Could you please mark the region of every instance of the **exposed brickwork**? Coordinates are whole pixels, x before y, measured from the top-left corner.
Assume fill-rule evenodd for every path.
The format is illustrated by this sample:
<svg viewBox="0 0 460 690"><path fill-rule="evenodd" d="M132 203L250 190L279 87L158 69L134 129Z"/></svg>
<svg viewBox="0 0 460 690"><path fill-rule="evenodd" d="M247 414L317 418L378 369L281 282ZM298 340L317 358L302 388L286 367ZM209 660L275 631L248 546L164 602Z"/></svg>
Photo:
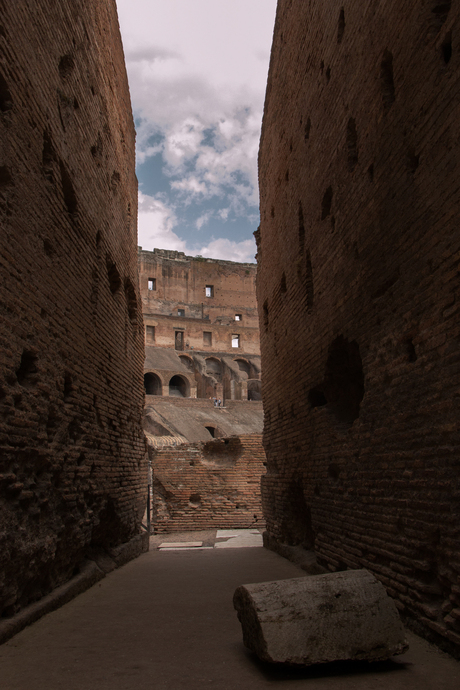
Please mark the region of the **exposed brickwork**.
<svg viewBox="0 0 460 690"><path fill-rule="evenodd" d="M87 547L114 547L138 533L145 495L145 450L141 422L142 406L143 328L138 289L136 243L137 192L134 171L134 128L114 0L0 1L0 184L1 266L0 297L0 615L8 616L71 577Z"/></svg>
<svg viewBox="0 0 460 690"><path fill-rule="evenodd" d="M153 519L156 531L160 532L217 528L246 528L263 525L260 498L260 477L265 471L265 459L261 434L212 440L207 443L193 444L153 451L154 474L153 505Z"/></svg>
<svg viewBox="0 0 460 690"><path fill-rule="evenodd" d="M460 310L459 258L460 98L459 58L460 10L455 4L413 0L371 2L319 0L279 0L260 149L261 227L258 235L258 300L260 307L265 433L268 473L262 480L264 509L270 534L281 541L315 547L320 561L332 570L367 566L382 580L405 616L460 654L460 474L459 470Z"/></svg>

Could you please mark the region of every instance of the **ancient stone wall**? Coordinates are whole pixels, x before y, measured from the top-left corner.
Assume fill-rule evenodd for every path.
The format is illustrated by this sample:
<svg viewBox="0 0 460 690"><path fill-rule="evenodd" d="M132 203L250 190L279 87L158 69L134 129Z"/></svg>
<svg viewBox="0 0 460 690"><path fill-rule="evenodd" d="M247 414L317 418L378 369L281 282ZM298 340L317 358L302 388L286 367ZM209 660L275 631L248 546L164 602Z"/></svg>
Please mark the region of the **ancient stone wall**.
<svg viewBox="0 0 460 690"><path fill-rule="evenodd" d="M262 478L263 504L270 534L280 541L315 548L320 562L331 570L367 567L383 582L405 616L427 634L460 653L460 492L459 451L460 329L459 234L460 174L460 8L452 2L377 0L373 2L318 0L279 0L267 91L259 163L261 194L261 226L258 235L258 300L260 310L267 475Z"/></svg>
<svg viewBox="0 0 460 690"><path fill-rule="evenodd" d="M145 450L141 421L143 401L143 329L137 278L136 227L137 193L134 170L134 127L114 0L0 0L0 305L0 593L0 615L9 616L71 577L88 548L109 548L138 535L145 494Z"/></svg>
<svg viewBox="0 0 460 690"><path fill-rule="evenodd" d="M153 521L156 532L166 532L188 530L261 527L263 523L260 496L260 477L265 471L265 457L260 433L213 440L203 443L164 448L152 451L154 470L153 501Z"/></svg>
<svg viewBox="0 0 460 690"><path fill-rule="evenodd" d="M152 252L139 250L139 277L146 332L146 346L173 348L180 350L199 350L219 352L259 354L259 329L255 287L256 265L247 263L243 264L227 261L186 256L181 252L156 249Z"/></svg>

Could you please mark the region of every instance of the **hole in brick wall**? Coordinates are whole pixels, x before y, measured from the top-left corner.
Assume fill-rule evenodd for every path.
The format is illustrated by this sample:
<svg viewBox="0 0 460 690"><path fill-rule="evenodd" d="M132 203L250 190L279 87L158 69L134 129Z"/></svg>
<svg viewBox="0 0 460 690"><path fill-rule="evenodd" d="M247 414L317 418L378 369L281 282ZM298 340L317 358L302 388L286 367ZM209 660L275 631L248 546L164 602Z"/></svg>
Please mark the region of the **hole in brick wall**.
<svg viewBox="0 0 460 690"><path fill-rule="evenodd" d="M447 17L451 8L451 0L447 0L443 2L437 2L432 9L432 12L434 16L435 25L439 30L447 19Z"/></svg>
<svg viewBox="0 0 460 690"><path fill-rule="evenodd" d="M335 229L335 217L333 214L331 217L331 229L333 233Z"/></svg>
<svg viewBox="0 0 460 690"><path fill-rule="evenodd" d="M345 17L344 8L342 7L339 14L338 26L337 37L337 42L339 45L342 41L345 29Z"/></svg>
<svg viewBox="0 0 460 690"><path fill-rule="evenodd" d="M99 247L101 243L102 239L102 234L100 230L99 230L96 235L96 246Z"/></svg>
<svg viewBox="0 0 460 690"><path fill-rule="evenodd" d="M81 452L78 457L77 460L77 464L78 466L82 466L85 462L86 457L84 452Z"/></svg>
<svg viewBox="0 0 460 690"><path fill-rule="evenodd" d="M450 31L445 37L441 46L441 50L443 59L445 64L448 64L452 56L452 36Z"/></svg>
<svg viewBox="0 0 460 690"><path fill-rule="evenodd" d="M65 372L64 379L64 398L68 398L71 394L73 390L72 380L72 376L69 372Z"/></svg>
<svg viewBox="0 0 460 690"><path fill-rule="evenodd" d="M330 463L328 467L328 475L335 481L339 478L340 472L340 467L335 463Z"/></svg>
<svg viewBox="0 0 460 690"><path fill-rule="evenodd" d="M347 125L347 132L346 136L347 152L348 169L351 173L354 170L358 161L357 133L356 127L356 123L354 118L350 118Z"/></svg>
<svg viewBox="0 0 460 690"><path fill-rule="evenodd" d="M321 407L325 406L327 403L327 401L323 391L319 388L314 388L309 391L308 396L308 402L312 408Z"/></svg>
<svg viewBox="0 0 460 690"><path fill-rule="evenodd" d="M373 182L374 178L374 166L372 163L368 168L368 172L367 170L369 180L372 182Z"/></svg>
<svg viewBox="0 0 460 690"><path fill-rule="evenodd" d="M196 493L190 495L189 500L190 505L193 506L198 507L201 503L201 498L200 494Z"/></svg>
<svg viewBox="0 0 460 690"><path fill-rule="evenodd" d="M381 90L384 110L385 114L389 111L395 99L395 90L393 72L393 58L392 53L385 49L381 64L380 78L381 82Z"/></svg>
<svg viewBox="0 0 460 690"><path fill-rule="evenodd" d="M311 127L311 120L309 116L305 125L304 134L305 141L307 141L309 139Z"/></svg>
<svg viewBox="0 0 460 690"><path fill-rule="evenodd" d="M301 201L299 203L298 218L298 226L299 248L302 254L304 250L305 238L305 230L303 210Z"/></svg>
<svg viewBox="0 0 460 690"><path fill-rule="evenodd" d="M275 209L273 205L271 208L271 218L274 218L275 216Z"/></svg>
<svg viewBox="0 0 460 690"><path fill-rule="evenodd" d="M215 431L216 431L215 427L209 426L205 426L206 429L210 434L212 438L215 438Z"/></svg>
<svg viewBox="0 0 460 690"><path fill-rule="evenodd" d="M3 25L0 25L0 37L6 38L7 37L6 32Z"/></svg>
<svg viewBox="0 0 460 690"><path fill-rule="evenodd" d="M42 163L44 170L46 176L49 181L54 182L53 166L57 159L57 158L49 131L45 129L43 136Z"/></svg>
<svg viewBox="0 0 460 690"><path fill-rule="evenodd" d="M74 69L75 65L73 57L69 53L60 58L58 69L59 73L61 79L64 80L70 77Z"/></svg>
<svg viewBox="0 0 460 690"><path fill-rule="evenodd" d="M266 299L263 305L263 319L264 327L266 331L268 330L269 322L269 315L268 302Z"/></svg>
<svg viewBox="0 0 460 690"><path fill-rule="evenodd" d="M354 341L350 342L342 336L338 336L330 345L326 367L323 388L329 409L333 412L338 421L351 425L359 416L359 409L364 393L364 377L361 357L358 344Z"/></svg>
<svg viewBox="0 0 460 690"><path fill-rule="evenodd" d="M323 197L322 203L321 220L325 219L329 216L331 212L333 193L332 187L330 185L326 190Z"/></svg>
<svg viewBox="0 0 460 690"><path fill-rule="evenodd" d="M110 290L114 296L121 288L122 281L120 275L116 266L114 262L113 262L108 255L106 258L107 273L109 282Z"/></svg>
<svg viewBox="0 0 460 690"><path fill-rule="evenodd" d="M0 73L0 112L7 112L13 108L13 100L6 81L4 77Z"/></svg>
<svg viewBox="0 0 460 690"><path fill-rule="evenodd" d="M234 464L242 455L242 447L241 440L237 437L230 437L232 438L215 439L208 441L203 445L202 454L203 461L207 463L218 463L222 465L226 463Z"/></svg>
<svg viewBox="0 0 460 690"><path fill-rule="evenodd" d="M305 284L307 300L307 310L311 310L313 306L314 298L314 291L312 270L311 257L310 253L311 252L307 251L306 256L306 267Z"/></svg>
<svg viewBox="0 0 460 690"><path fill-rule="evenodd" d="M280 292L284 294L285 293L287 292L287 288L286 277L285 273L283 272L280 283Z"/></svg>
<svg viewBox="0 0 460 690"><path fill-rule="evenodd" d="M330 81L331 73L331 69L329 66L326 70L326 79L328 83Z"/></svg>
<svg viewBox="0 0 460 690"><path fill-rule="evenodd" d="M133 326L137 326L138 307L135 288L128 277L125 281L125 295L127 304L129 320Z"/></svg>
<svg viewBox="0 0 460 690"><path fill-rule="evenodd" d="M321 73L323 73L324 67L324 61L322 60L320 64L320 69Z"/></svg>
<svg viewBox="0 0 460 690"><path fill-rule="evenodd" d="M13 180L10 171L7 166L0 166L0 188L8 186L12 184Z"/></svg>
<svg viewBox="0 0 460 690"><path fill-rule="evenodd" d="M75 98L74 97L73 104L74 110L78 110L79 108L79 104L77 99Z"/></svg>
<svg viewBox="0 0 460 690"><path fill-rule="evenodd" d="M120 174L116 171L112 173L110 186L111 186L112 193L115 194L117 193L121 178Z"/></svg>
<svg viewBox="0 0 460 690"><path fill-rule="evenodd" d="M60 160L59 162L61 178L61 181L65 205L69 214L72 215L76 213L78 206L77 198L74 189L70 176L63 162Z"/></svg>
<svg viewBox="0 0 460 690"><path fill-rule="evenodd" d="M101 164L103 160L103 140L99 131L97 138L96 144L92 145L90 150L92 156L96 162L97 166Z"/></svg>
<svg viewBox="0 0 460 690"><path fill-rule="evenodd" d="M415 151L412 147L408 151L408 165L410 172L415 173L419 165L419 155L415 155Z"/></svg>
<svg viewBox="0 0 460 690"><path fill-rule="evenodd" d="M36 375L38 372L36 364L38 358L35 352L28 350L24 350L21 356L21 361L19 367L16 371L16 377L19 384L25 387L36 384L37 379Z"/></svg>
<svg viewBox="0 0 460 690"><path fill-rule="evenodd" d="M414 344L412 338L408 338L405 343L406 352L407 356L407 360L411 363L415 362L417 359L417 357Z"/></svg>
<svg viewBox="0 0 460 690"><path fill-rule="evenodd" d="M45 254L49 257L52 257L55 253L54 245L52 243L49 239L45 238L43 242L43 246Z"/></svg>

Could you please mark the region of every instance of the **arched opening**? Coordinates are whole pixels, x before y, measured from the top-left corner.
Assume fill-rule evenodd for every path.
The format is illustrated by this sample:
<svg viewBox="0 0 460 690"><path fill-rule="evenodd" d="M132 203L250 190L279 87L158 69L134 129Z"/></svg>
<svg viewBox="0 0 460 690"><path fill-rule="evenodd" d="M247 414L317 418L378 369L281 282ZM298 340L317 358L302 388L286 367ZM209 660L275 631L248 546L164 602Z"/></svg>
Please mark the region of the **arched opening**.
<svg viewBox="0 0 460 690"><path fill-rule="evenodd" d="M216 436L216 428L211 426L207 426L205 427L210 434L212 438L215 438Z"/></svg>
<svg viewBox="0 0 460 690"><path fill-rule="evenodd" d="M238 366L241 374L241 378L244 379L248 379L250 376L250 372L251 368L249 363L245 360L241 359L237 359L235 360L234 360Z"/></svg>
<svg viewBox="0 0 460 690"><path fill-rule="evenodd" d="M192 358L186 355L180 355L179 358L181 362L188 370L193 371L194 367L194 366Z"/></svg>
<svg viewBox="0 0 460 690"><path fill-rule="evenodd" d="M206 371L207 375L212 376L219 381L221 380L222 372L222 365L220 360L216 358L206 358Z"/></svg>
<svg viewBox="0 0 460 690"><path fill-rule="evenodd" d="M169 386L169 395L176 397L188 397L189 393L189 386L188 381L181 376L175 375L170 379Z"/></svg>
<svg viewBox="0 0 460 690"><path fill-rule="evenodd" d="M247 387L248 395L247 394L248 400L258 401L262 400L261 387L261 381L257 379L249 379Z"/></svg>
<svg viewBox="0 0 460 690"><path fill-rule="evenodd" d="M162 395L162 386L161 381L158 375L153 373L149 372L144 375L144 383L145 393L148 395Z"/></svg>

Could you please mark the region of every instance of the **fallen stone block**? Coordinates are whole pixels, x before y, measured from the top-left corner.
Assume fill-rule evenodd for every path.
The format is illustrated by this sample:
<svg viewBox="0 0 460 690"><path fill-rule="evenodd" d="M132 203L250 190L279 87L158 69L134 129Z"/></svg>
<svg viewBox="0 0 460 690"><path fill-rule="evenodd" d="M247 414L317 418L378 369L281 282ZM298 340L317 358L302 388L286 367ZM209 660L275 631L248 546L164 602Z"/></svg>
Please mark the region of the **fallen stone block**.
<svg viewBox="0 0 460 690"><path fill-rule="evenodd" d="M403 627L393 600L388 596L382 584L368 570L351 570L271 582L243 585L235 591L233 602L242 626L244 644L262 660L277 663L308 665L344 660L384 660L394 655L404 653L408 648Z"/></svg>

